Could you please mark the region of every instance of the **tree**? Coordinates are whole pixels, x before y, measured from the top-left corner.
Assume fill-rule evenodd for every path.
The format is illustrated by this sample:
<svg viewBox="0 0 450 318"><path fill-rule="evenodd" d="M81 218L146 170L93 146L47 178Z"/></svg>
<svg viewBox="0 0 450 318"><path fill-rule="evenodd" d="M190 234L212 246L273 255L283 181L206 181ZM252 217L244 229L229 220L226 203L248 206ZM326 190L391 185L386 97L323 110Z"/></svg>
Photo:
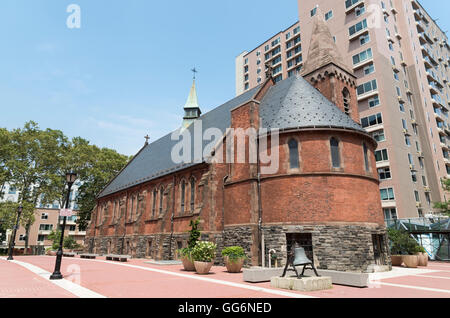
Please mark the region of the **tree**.
<svg viewBox="0 0 450 318"><path fill-rule="evenodd" d="M95 207L97 196L104 188L108 183L113 178L120 172L130 159L129 157L120 154L113 150L106 148L101 149L95 146L91 146L91 148L87 150L89 159L88 163L81 171L80 175L81 185L78 190L77 202L79 209L77 224L81 230L85 230L91 217L91 214Z"/></svg>
<svg viewBox="0 0 450 318"><path fill-rule="evenodd" d="M0 199L2 199L4 194L4 188L6 184L10 181L11 176L8 169L6 165L9 160L11 156L10 137L10 132L6 129L0 127Z"/></svg>
<svg viewBox="0 0 450 318"><path fill-rule="evenodd" d="M438 202L434 204L434 208L441 210L442 213L450 217L450 201L448 200L445 202ZM450 192L450 179L443 179L442 182L442 184L444 191L449 192Z"/></svg>

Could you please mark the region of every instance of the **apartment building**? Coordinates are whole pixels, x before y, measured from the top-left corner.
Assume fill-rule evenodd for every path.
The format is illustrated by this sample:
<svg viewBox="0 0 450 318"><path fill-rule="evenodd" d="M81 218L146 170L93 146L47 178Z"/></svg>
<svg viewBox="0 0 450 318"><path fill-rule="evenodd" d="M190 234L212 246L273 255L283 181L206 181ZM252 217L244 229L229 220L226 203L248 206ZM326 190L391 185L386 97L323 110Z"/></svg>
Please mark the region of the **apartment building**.
<svg viewBox="0 0 450 318"><path fill-rule="evenodd" d="M276 82L283 80L301 70L303 63L303 55L299 21L283 31L281 31L265 42L250 52L242 52L236 59L236 95L240 95L246 91L259 85L266 79L265 72L265 65L269 62L273 69L273 76Z"/></svg>
<svg viewBox="0 0 450 318"><path fill-rule="evenodd" d="M57 202L45 205L38 201L35 212L35 221L30 228L28 236L28 247L41 247L48 248L52 246L52 241L48 240L48 235L52 232L62 227L63 219L59 216L60 208L60 204ZM75 183L71 191L69 208L75 210L75 215L66 219L65 236L70 236L74 238L78 244L83 244L86 233L85 231L80 231L76 223L77 218L76 211L78 207L75 202L76 196L80 183ZM0 202L5 201L17 202L20 194L14 186L6 184L3 190L3 198L0 198ZM15 248L20 250L25 248L25 241L26 231L24 227L20 226L16 234ZM7 231L6 237L6 241L0 243L3 248L8 248L10 237L12 231Z"/></svg>
<svg viewBox="0 0 450 318"><path fill-rule="evenodd" d="M446 199L441 184L442 178L450 177L449 128L448 111L450 107L448 73L450 50L447 37L417 0L349 0L345 1L315 0L299 0L299 22L295 24L300 41L302 61L307 60L312 29L311 19L319 14L329 27L340 54L348 66L352 68L357 80L358 103L362 126L379 142L376 157L380 181L380 194L386 219L421 217L435 213L432 203ZM280 48L281 62L279 71L280 80L292 76L292 66L287 63L288 42L281 32L250 53L244 53L237 58L237 94L258 85L253 52L261 52L276 39L283 40ZM293 69L301 72L302 63ZM269 46L269 53L279 49ZM269 55L268 63L273 58ZM261 64L266 59L263 55Z"/></svg>

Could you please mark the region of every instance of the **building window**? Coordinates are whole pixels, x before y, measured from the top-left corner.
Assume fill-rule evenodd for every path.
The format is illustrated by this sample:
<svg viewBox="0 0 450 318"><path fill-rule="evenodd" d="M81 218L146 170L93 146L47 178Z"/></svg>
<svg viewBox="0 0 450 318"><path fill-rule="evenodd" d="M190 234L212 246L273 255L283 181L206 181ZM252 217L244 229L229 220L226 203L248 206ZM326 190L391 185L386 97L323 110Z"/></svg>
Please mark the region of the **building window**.
<svg viewBox="0 0 450 318"><path fill-rule="evenodd" d="M159 210L160 216L163 212L163 201L164 193L164 189L165 188L161 187L160 192L160 199Z"/></svg>
<svg viewBox="0 0 450 318"><path fill-rule="evenodd" d="M376 131L372 133L372 137L378 142L382 142L386 140L386 139L385 135L384 130L378 130L380 131Z"/></svg>
<svg viewBox="0 0 450 318"><path fill-rule="evenodd" d="M392 188L388 188L384 189L380 189L381 199L383 201L393 201L395 200L394 189Z"/></svg>
<svg viewBox="0 0 450 318"><path fill-rule="evenodd" d="M325 14L325 21L327 21L333 17L333 12L332 10L330 11Z"/></svg>
<svg viewBox="0 0 450 318"><path fill-rule="evenodd" d="M387 161L389 160L388 153L387 149L382 149L384 150L379 150L375 152L376 163L377 162Z"/></svg>
<svg viewBox="0 0 450 318"><path fill-rule="evenodd" d="M39 231L52 231L53 229L53 225L51 224L41 224L39 228Z"/></svg>
<svg viewBox="0 0 450 318"><path fill-rule="evenodd" d="M343 97L344 111L346 115L350 115L350 93L348 89L346 88L344 88L343 92L342 90Z"/></svg>
<svg viewBox="0 0 450 318"><path fill-rule="evenodd" d="M158 190L154 189L153 194L152 212L152 217L155 217L156 211L157 194L157 191Z"/></svg>
<svg viewBox="0 0 450 318"><path fill-rule="evenodd" d="M184 180L182 180L181 185L181 214L185 213L184 212L185 206L185 198L186 184Z"/></svg>
<svg viewBox="0 0 450 318"><path fill-rule="evenodd" d="M383 122L381 113L378 113L378 114L367 117L361 119L361 124L363 128L366 128L378 125L381 125Z"/></svg>
<svg viewBox="0 0 450 318"><path fill-rule="evenodd" d="M363 144L364 158L365 165L365 169L367 172L370 171L369 163L368 150L367 146L364 142Z"/></svg>
<svg viewBox="0 0 450 318"><path fill-rule="evenodd" d="M353 64L356 65L372 58L373 57L371 48L370 48L366 50L358 54L357 54L352 57L353 61Z"/></svg>
<svg viewBox="0 0 450 318"><path fill-rule="evenodd" d="M341 166L340 157L339 142L335 137L331 138L330 143L331 150L332 164L333 168L340 168Z"/></svg>
<svg viewBox="0 0 450 318"><path fill-rule="evenodd" d="M390 172L390 167L384 167L386 168L382 168L378 169L378 172L380 180L388 180L392 178L391 171Z"/></svg>
<svg viewBox="0 0 450 318"><path fill-rule="evenodd" d="M190 191L191 189L190 205L191 211L194 211L195 205L195 179L192 177L190 180Z"/></svg>
<svg viewBox="0 0 450 318"><path fill-rule="evenodd" d="M41 220L48 220L48 213L42 213L41 216Z"/></svg>
<svg viewBox="0 0 450 318"><path fill-rule="evenodd" d="M38 235L38 237L37 241L40 242L44 242L45 240L45 236L43 235Z"/></svg>
<svg viewBox="0 0 450 318"><path fill-rule="evenodd" d="M370 92L373 91L377 90L377 82L376 80L372 80L372 81L367 82L357 87L357 91L358 95L362 95Z"/></svg>
<svg viewBox="0 0 450 318"><path fill-rule="evenodd" d="M380 102L379 97L377 94L376 96L370 99L369 99L368 103L370 108L372 108L380 105Z"/></svg>
<svg viewBox="0 0 450 318"><path fill-rule="evenodd" d="M416 202L420 202L420 197L419 192L415 190L414 193Z"/></svg>
<svg viewBox="0 0 450 318"><path fill-rule="evenodd" d="M395 208L392 208L388 209L384 209L383 211L385 216L385 220L395 220L399 217L397 217L397 212Z"/></svg>
<svg viewBox="0 0 450 318"><path fill-rule="evenodd" d="M298 147L298 143L295 139L292 139L288 142L289 150L290 169L298 169L299 167L299 160Z"/></svg>
<svg viewBox="0 0 450 318"><path fill-rule="evenodd" d="M315 9L312 9L310 13L311 17L315 16L317 12L317 7L313 8Z"/></svg>
<svg viewBox="0 0 450 318"><path fill-rule="evenodd" d="M354 25L349 28L349 35L351 36L356 33L361 31L367 28L367 21L365 18L364 20Z"/></svg>

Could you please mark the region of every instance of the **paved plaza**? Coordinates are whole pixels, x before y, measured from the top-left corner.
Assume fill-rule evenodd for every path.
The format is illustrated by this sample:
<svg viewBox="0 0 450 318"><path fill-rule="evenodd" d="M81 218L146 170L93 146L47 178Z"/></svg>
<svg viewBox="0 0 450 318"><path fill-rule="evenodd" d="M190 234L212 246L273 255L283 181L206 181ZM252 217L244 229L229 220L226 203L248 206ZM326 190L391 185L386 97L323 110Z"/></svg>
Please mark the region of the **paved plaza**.
<svg viewBox="0 0 450 318"><path fill-rule="evenodd" d="M21 256L10 262L4 257L0 258L0 298L231 298L240 299L251 298L255 299L262 298L450 298L450 264L432 262L427 268L410 269L394 267L393 272L372 274L370 287L364 289L335 285L331 290L315 292L298 292L271 288L270 283L261 283L255 284L243 282L243 274L227 274L225 267L213 267L210 275L202 276L183 270L181 265L161 265L149 264L147 260L134 259L127 263L122 263L107 261L101 257L95 260L85 260L77 258L64 258L61 270L66 279L59 281L50 281L49 277L54 267L56 257L44 256Z"/></svg>

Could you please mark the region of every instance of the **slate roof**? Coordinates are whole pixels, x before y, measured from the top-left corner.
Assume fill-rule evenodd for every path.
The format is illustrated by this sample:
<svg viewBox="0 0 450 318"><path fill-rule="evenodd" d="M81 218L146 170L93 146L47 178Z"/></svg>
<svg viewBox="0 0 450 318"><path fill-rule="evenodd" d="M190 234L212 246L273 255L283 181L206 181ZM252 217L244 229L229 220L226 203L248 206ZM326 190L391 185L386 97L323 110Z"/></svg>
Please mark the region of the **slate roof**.
<svg viewBox="0 0 450 318"><path fill-rule="evenodd" d="M288 129L322 127L354 130L366 133L361 127L300 76L293 76L271 87L261 101L260 107L261 127L271 129L271 128ZM126 189L196 165L203 162L204 158L195 159L193 143L191 149L192 162L185 164L175 164L171 158L172 149L179 142L171 140L171 133L154 142L143 147L130 163L112 180L98 196L100 198ZM218 128L224 134L231 125L231 110L251 100L260 88L256 87L209 112L200 117L203 131L209 128ZM187 129L193 137L194 124ZM204 149L211 141L202 141Z"/></svg>
<svg viewBox="0 0 450 318"><path fill-rule="evenodd" d="M321 127L335 128L355 130L366 133L359 124L355 122L302 77L298 76L293 76L271 87L261 102L260 109L260 116L262 120L262 127L270 129L278 128L283 129Z"/></svg>

